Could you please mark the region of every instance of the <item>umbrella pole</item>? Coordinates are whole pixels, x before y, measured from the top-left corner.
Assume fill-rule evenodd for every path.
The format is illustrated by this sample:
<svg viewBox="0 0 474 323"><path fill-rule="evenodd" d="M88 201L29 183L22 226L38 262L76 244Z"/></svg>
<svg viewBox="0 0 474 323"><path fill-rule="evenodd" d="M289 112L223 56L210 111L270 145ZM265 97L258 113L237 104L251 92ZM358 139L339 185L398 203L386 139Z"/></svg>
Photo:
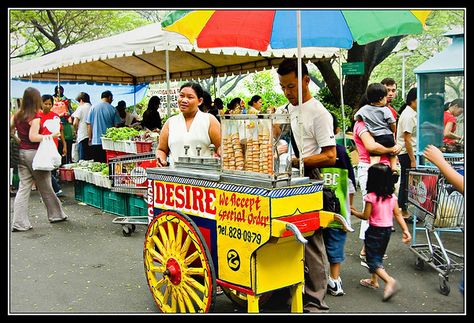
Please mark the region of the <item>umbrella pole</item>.
<svg viewBox="0 0 474 323"><path fill-rule="evenodd" d="M345 117L344 101L343 94L343 82L342 67L341 63L342 49L339 49L339 55L338 59L339 67L340 90L341 106L342 121L343 139L343 144L345 148L346 146L346 136Z"/></svg>
<svg viewBox="0 0 474 323"><path fill-rule="evenodd" d="M300 136L300 140L302 151L303 149L303 131L302 108L302 99L303 101L302 94L302 70L301 37L301 20L300 11L298 10L296 11L297 25L297 52L298 74L298 103L299 107L298 112L298 124ZM303 155L303 151L300 152L299 165L300 177L304 177L304 168ZM297 149L297 147L294 148Z"/></svg>
<svg viewBox="0 0 474 323"><path fill-rule="evenodd" d="M170 86L169 67L169 61L168 42L166 42L167 46L165 52L166 69L166 73L167 91L167 116L169 117L171 112L170 108L171 103L170 96Z"/></svg>

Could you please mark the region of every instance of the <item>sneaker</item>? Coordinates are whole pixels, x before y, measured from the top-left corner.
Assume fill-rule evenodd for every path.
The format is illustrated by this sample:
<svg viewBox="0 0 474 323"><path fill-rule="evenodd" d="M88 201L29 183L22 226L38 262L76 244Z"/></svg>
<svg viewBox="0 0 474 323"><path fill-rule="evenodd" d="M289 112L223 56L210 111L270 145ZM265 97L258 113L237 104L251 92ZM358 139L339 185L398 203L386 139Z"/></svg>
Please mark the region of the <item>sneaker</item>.
<svg viewBox="0 0 474 323"><path fill-rule="evenodd" d="M330 276L329 279L334 285L332 288L330 283L328 283L327 290L331 295L336 296L340 296L344 295L344 292L342 288L342 282L340 276L337 280L333 280Z"/></svg>
<svg viewBox="0 0 474 323"><path fill-rule="evenodd" d="M57 197L59 197L63 196L63 192L61 188L59 191L55 193Z"/></svg>

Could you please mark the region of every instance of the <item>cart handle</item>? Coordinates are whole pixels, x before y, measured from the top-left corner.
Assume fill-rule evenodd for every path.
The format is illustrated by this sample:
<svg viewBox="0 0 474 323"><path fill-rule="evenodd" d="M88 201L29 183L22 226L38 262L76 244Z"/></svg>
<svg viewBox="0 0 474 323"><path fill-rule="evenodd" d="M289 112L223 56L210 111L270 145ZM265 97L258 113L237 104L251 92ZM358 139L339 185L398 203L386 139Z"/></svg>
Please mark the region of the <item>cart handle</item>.
<svg viewBox="0 0 474 323"><path fill-rule="evenodd" d="M304 237L296 225L292 223L286 223L286 229L291 231L294 233L296 240L303 244L307 244L308 242L308 240L304 238Z"/></svg>

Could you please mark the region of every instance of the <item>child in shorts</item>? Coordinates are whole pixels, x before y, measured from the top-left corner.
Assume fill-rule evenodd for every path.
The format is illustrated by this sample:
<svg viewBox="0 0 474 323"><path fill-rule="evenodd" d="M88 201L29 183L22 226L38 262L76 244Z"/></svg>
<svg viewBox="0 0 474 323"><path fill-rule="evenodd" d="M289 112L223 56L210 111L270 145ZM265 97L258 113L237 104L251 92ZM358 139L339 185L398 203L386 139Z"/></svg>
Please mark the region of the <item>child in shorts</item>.
<svg viewBox="0 0 474 323"><path fill-rule="evenodd" d="M371 278L363 279L360 280L360 285L373 289L379 288L378 278L381 278L385 283L383 301L387 301L395 295L401 288L399 282L389 275L383 265L383 257L386 251L390 238L392 230L394 215L402 230L402 242L408 244L411 240L411 235L400 210L394 190L394 185L392 179L391 169L386 165L382 163L378 163L371 166L368 170L367 193L364 197L365 204L364 211L360 212L352 207L351 213L361 219L368 220L369 224L369 228L365 231L365 238L364 242L365 246L366 260Z"/></svg>
<svg viewBox="0 0 474 323"><path fill-rule="evenodd" d="M336 149L337 154L336 159L336 164L332 167L326 167L320 169L324 182L323 183L324 187L328 187L334 190L341 207L340 213L350 225L350 212L356 185L354 172L352 164L344 146L337 144ZM330 263L330 271L328 279L328 283L327 292L334 296L342 296L344 293L340 276L341 264L345 258L344 248L347 234L339 222L333 221L327 227L323 229L323 236L329 263ZM333 120L334 134L336 135L339 131L337 118L331 113Z"/></svg>

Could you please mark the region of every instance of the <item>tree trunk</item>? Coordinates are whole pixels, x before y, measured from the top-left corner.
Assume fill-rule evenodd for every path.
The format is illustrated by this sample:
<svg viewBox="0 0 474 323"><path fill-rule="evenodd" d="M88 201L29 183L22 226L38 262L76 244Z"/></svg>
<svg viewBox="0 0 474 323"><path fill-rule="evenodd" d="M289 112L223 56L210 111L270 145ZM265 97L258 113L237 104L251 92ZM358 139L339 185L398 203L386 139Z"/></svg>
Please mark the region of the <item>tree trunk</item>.
<svg viewBox="0 0 474 323"><path fill-rule="evenodd" d="M396 36L385 39L377 41L364 45L359 45L355 42L352 48L348 50L347 62L365 62L365 73L362 75L346 75L343 83L344 104L350 106L354 109L358 108L361 96L365 93L371 74L374 68L390 55L392 51L399 42L405 36ZM333 67L330 61L324 60L315 62L323 77L326 84L337 102L340 103L340 80Z"/></svg>

